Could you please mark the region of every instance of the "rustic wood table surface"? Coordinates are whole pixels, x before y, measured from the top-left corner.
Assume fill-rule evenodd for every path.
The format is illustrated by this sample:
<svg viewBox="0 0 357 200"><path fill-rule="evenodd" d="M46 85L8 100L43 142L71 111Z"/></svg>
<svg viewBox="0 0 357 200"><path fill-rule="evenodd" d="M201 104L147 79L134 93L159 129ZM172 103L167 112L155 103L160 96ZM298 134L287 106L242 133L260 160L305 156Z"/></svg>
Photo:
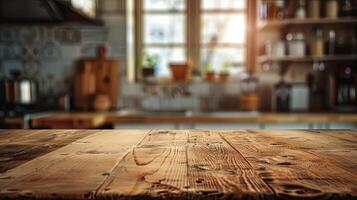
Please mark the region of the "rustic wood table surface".
<svg viewBox="0 0 357 200"><path fill-rule="evenodd" d="M301 130L289 131L153 131L123 130L119 131L83 130L33 130L29 131L17 130L0 130L0 198L63 199L142 199L156 198L181 199L357 199L357 131L348 130L334 131Z"/></svg>

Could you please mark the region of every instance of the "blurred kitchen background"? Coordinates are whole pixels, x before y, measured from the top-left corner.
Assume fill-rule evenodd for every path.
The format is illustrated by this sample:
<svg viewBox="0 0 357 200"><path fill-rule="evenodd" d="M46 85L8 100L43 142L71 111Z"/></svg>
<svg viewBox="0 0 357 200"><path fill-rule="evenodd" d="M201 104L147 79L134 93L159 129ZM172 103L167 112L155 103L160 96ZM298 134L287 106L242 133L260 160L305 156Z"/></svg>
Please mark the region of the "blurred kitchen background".
<svg viewBox="0 0 357 200"><path fill-rule="evenodd" d="M0 127L33 129L52 128L75 129L79 128L156 129L292 129L357 129L357 0L60 0L0 0Z"/></svg>

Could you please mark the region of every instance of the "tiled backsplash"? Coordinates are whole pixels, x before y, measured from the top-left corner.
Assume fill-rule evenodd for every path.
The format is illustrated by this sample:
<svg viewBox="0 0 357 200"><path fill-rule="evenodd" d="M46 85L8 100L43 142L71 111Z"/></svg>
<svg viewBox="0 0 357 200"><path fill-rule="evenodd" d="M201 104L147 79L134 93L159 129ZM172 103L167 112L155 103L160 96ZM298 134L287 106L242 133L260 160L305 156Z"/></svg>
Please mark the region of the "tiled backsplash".
<svg viewBox="0 0 357 200"><path fill-rule="evenodd" d="M91 57L95 56L95 49L97 45L106 41L106 32L104 27L98 26L52 25L8 25L10 26L2 25L0 28L0 73L6 77L10 76L11 71L16 70L21 71L24 76L37 80L39 82L41 94L47 95L48 93L55 94L66 88L66 81L72 74L75 61L82 57Z"/></svg>

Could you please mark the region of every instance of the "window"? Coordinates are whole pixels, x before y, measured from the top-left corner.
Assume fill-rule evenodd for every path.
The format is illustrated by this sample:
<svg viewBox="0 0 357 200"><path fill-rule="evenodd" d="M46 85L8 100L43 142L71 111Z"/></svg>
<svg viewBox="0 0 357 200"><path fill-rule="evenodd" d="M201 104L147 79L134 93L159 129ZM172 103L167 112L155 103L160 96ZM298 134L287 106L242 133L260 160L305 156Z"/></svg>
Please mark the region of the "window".
<svg viewBox="0 0 357 200"><path fill-rule="evenodd" d="M195 67L204 71L208 65L212 66L215 71L219 72L224 65L229 65L231 73L239 73L244 70L246 55L246 0L137 0L136 25L138 34L136 34L137 47L137 68L141 65L141 58L146 54L159 57L156 69L156 76L162 77L169 76L170 72L168 67L170 62L189 62Z"/></svg>
<svg viewBox="0 0 357 200"><path fill-rule="evenodd" d="M186 55L186 8L186 4L185 0L144 0L143 11L143 42L142 46L143 50L143 54L154 55L159 57L157 66L156 67L156 76L169 76L170 73L168 68L169 62L183 62L187 60Z"/></svg>
<svg viewBox="0 0 357 200"><path fill-rule="evenodd" d="M77 9L91 17L95 17L96 9L96 1L94 0L71 0L72 5Z"/></svg>
<svg viewBox="0 0 357 200"><path fill-rule="evenodd" d="M245 43L246 37L245 33L246 27L245 10L246 6L244 0L201 0L201 50L200 54L201 58L201 68L211 64L215 71L220 71L224 65L233 66L229 68L232 73L236 73L241 72L245 63Z"/></svg>

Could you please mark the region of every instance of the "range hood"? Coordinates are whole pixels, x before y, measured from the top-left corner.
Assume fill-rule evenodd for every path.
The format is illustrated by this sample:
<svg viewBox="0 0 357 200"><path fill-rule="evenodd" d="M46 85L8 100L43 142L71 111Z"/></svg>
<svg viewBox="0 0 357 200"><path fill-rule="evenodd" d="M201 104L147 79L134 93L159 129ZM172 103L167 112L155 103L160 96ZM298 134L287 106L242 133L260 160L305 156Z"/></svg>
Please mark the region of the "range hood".
<svg viewBox="0 0 357 200"><path fill-rule="evenodd" d="M0 23L65 23L69 22L76 23L82 23L99 25L103 24L98 20L90 17L84 14L73 7L69 1L61 0L0 0Z"/></svg>

